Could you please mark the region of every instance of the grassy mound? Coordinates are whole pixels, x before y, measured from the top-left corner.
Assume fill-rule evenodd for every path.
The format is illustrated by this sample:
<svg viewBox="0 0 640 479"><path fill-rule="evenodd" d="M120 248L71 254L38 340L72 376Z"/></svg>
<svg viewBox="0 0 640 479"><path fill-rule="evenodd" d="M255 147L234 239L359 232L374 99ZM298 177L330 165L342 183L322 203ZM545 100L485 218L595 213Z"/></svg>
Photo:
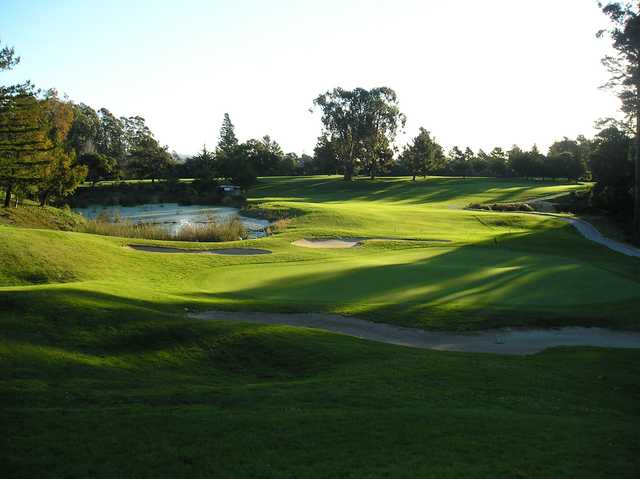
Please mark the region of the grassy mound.
<svg viewBox="0 0 640 479"><path fill-rule="evenodd" d="M22 206L15 208L6 208L0 207L0 224L22 227L49 229L67 231L73 231L84 225L85 221L83 217L67 209L61 209L47 206L42 207L31 205Z"/></svg>

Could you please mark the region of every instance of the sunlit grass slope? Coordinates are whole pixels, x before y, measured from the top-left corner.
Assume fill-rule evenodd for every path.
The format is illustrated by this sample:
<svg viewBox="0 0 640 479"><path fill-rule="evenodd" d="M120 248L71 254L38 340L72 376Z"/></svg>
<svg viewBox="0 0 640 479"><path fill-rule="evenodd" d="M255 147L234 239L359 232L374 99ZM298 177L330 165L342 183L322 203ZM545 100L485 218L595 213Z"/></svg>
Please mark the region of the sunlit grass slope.
<svg viewBox="0 0 640 479"><path fill-rule="evenodd" d="M267 178L251 192L251 200L267 208L294 209L298 214L286 232L266 239L223 244L180 244L188 249L256 246L272 250L274 254L249 257L150 254L125 248L132 240L0 225L0 452L0 476L10 477L636 477L640 462L638 383L640 352L563 348L524 358L424 351L378 344L318 331L284 327L198 321L186 317L184 309L231 309L341 312L387 322L437 329L469 329L508 325L593 324L637 329L640 315L640 262L586 241L569 226L553 218L459 210L470 202L519 200L574 189L577 185L480 179L360 180L347 186L336 178ZM409 239L415 241L373 241L349 250L312 250L290 245L295 238L345 236Z"/></svg>

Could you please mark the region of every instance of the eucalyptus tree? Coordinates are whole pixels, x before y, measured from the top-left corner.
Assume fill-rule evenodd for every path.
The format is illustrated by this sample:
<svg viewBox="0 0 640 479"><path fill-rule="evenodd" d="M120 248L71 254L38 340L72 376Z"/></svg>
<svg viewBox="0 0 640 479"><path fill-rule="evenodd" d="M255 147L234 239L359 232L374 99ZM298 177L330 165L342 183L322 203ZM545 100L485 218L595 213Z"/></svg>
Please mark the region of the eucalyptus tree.
<svg viewBox="0 0 640 479"><path fill-rule="evenodd" d="M396 93L387 86L368 90L359 87L352 90L337 88L319 95L314 101L314 105L322 111L321 119L324 127L324 133L330 142L334 143L336 155L341 164L346 182L351 180L358 165L364 165L371 176L375 176L381 164L388 155L388 151L394 140L398 129L404 126L406 119L399 109Z"/></svg>
<svg viewBox="0 0 640 479"><path fill-rule="evenodd" d="M636 242L640 242L640 2L608 2L604 5L599 3L603 11L612 21L612 25L609 30L602 30L597 33L599 37L607 33L612 40L615 54L603 57L603 63L608 69L611 74L610 80L605 86L613 89L617 92L622 104L622 111L634 120L634 147L633 151L634 163L633 237Z"/></svg>

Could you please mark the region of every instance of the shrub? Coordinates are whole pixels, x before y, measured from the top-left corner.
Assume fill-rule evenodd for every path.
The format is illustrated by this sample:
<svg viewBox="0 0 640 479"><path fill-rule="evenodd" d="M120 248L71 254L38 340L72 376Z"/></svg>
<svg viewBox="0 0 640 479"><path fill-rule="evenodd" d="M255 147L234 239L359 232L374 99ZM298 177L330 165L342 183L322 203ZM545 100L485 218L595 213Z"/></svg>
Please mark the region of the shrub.
<svg viewBox="0 0 640 479"><path fill-rule="evenodd" d="M489 211L508 212L534 212L535 210L532 206L527 203L502 203L484 204L474 203L467 206L467 209L476 209Z"/></svg>
<svg viewBox="0 0 640 479"><path fill-rule="evenodd" d="M267 227L265 231L267 236L280 233L287 229L291 221L289 218L283 218L277 220Z"/></svg>

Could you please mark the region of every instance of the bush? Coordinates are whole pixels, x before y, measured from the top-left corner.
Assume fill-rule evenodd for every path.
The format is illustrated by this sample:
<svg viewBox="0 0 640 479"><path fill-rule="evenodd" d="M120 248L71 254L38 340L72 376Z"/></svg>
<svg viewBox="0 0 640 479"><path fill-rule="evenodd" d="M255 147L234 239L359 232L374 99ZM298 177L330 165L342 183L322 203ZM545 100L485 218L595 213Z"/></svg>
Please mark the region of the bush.
<svg viewBox="0 0 640 479"><path fill-rule="evenodd" d="M283 218L277 220L267 227L265 231L268 236L271 235L280 233L287 229L289 225L291 220L288 218Z"/></svg>
<svg viewBox="0 0 640 479"><path fill-rule="evenodd" d="M467 209L471 209L491 211L506 212L534 212L535 210L532 206L527 203L502 203L486 204L474 203L467 206Z"/></svg>

